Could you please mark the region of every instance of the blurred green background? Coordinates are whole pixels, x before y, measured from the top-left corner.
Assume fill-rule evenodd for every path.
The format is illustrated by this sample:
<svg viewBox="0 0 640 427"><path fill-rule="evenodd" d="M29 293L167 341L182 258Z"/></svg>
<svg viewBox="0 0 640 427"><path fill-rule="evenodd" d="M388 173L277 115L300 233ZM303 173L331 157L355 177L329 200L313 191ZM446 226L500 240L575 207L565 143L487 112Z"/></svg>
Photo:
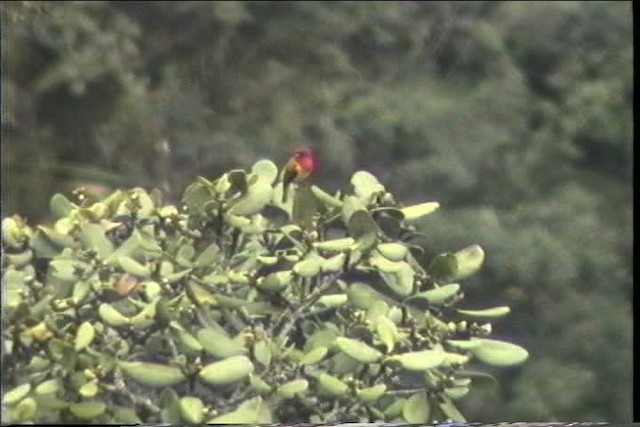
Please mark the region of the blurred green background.
<svg viewBox="0 0 640 427"><path fill-rule="evenodd" d="M471 421L630 421L632 416L632 54L632 2L410 2L50 2L2 2L2 216L21 213L32 223L49 220L48 201L53 192L67 192L81 184L96 193L129 186L161 187L175 202L186 185L198 174L212 178L230 168L247 167L263 156L282 163L295 145L312 145L321 153L322 167L313 182L334 191L345 186L354 170L369 169L402 201L439 201L442 209L422 222L428 252L453 251L478 242L488 255L481 273L465 283L465 308L510 305L514 313L494 325L495 336L526 346L531 357L523 366L495 370L500 386L477 386L462 402L462 411Z"/></svg>

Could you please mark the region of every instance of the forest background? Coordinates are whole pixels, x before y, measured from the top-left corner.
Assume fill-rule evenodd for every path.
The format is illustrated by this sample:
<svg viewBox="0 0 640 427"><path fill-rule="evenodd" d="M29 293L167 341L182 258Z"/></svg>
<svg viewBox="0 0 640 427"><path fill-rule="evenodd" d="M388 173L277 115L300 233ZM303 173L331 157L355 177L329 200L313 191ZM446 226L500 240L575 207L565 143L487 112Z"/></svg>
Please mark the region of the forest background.
<svg viewBox="0 0 640 427"><path fill-rule="evenodd" d="M49 220L48 199L56 192L67 192L80 185L99 194L120 187L162 188L173 202L197 174L212 178L231 168L247 167L263 156L282 163L295 145L311 145L321 153L322 167L313 182L333 191L343 187L355 170L369 169L403 202L438 200L442 208L420 224L428 254L455 250L478 242L488 255L482 271L464 284L469 306L510 305L513 313L496 324L495 335L528 348L531 357L521 366L493 371L500 385L479 385L460 404L468 420L497 421L581 420L623 422L632 420L632 137L632 2L567 1L555 2L202 2L190 1L72 2L2 1L2 215L23 214L32 224Z"/></svg>

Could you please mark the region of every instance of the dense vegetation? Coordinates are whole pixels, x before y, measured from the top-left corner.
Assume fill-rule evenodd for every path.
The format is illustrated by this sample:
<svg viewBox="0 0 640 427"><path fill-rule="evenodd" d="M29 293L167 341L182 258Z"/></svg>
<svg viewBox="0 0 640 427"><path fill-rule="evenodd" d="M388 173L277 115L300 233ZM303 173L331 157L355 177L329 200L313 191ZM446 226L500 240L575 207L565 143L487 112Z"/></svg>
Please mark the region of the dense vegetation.
<svg viewBox="0 0 640 427"><path fill-rule="evenodd" d="M285 159L293 145L310 144L321 152L323 163L314 181L331 190L339 189L355 169L369 169L400 199L439 200L448 213L434 213L421 227L428 237L426 257L477 241L488 255L483 271L469 280L464 294L481 307L498 302L512 307L514 314L496 324L497 334L530 350L527 364L496 373L502 384L474 390L461 403L469 420L594 420L627 421L631 418L632 164L632 22L631 2L2 2L3 184L3 216L24 213L32 222L50 219L46 208L51 194L83 185L88 192L107 194L114 187L159 187L177 202L182 189L197 175L216 176L232 167L250 164L262 157Z"/></svg>

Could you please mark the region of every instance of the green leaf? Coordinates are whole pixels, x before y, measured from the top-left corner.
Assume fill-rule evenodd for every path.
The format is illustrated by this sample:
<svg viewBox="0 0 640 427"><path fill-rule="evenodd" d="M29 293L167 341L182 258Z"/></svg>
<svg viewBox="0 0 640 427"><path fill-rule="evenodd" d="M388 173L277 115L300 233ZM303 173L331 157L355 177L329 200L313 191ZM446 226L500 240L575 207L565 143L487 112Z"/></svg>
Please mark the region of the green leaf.
<svg viewBox="0 0 640 427"><path fill-rule="evenodd" d="M204 350L210 354L218 358L225 359L234 356L245 354L247 351L242 335L240 335L234 339L230 338L222 329L205 328L198 330L197 337Z"/></svg>
<svg viewBox="0 0 640 427"><path fill-rule="evenodd" d="M203 348L203 347L197 338L185 330L176 321L172 321L168 324L172 329L172 331L178 342L187 349L193 352L200 352Z"/></svg>
<svg viewBox="0 0 640 427"><path fill-rule="evenodd" d="M113 410L113 423L128 424L142 424L142 420L138 417L134 409L126 407L119 406L115 406Z"/></svg>
<svg viewBox="0 0 640 427"><path fill-rule="evenodd" d="M310 188L313 193L319 201L323 203L327 206L338 208L342 207L343 203L342 201L332 196L313 184Z"/></svg>
<svg viewBox="0 0 640 427"><path fill-rule="evenodd" d="M348 385L336 377L325 372L321 372L317 377L318 383L322 391L329 395L337 397L343 397L347 395L348 391Z"/></svg>
<svg viewBox="0 0 640 427"><path fill-rule="evenodd" d="M138 262L132 258L128 256L120 256L117 261L121 268L126 272L137 277L146 278L150 277L151 273L151 269L148 265L144 265Z"/></svg>
<svg viewBox="0 0 640 427"><path fill-rule="evenodd" d="M386 407L384 411L384 415L387 420L392 419L401 415L405 404L408 399L402 398L398 398Z"/></svg>
<svg viewBox="0 0 640 427"><path fill-rule="evenodd" d="M319 209L321 205L315 195L307 185L300 185L294 193L292 213L291 217L294 224L309 225L311 220Z"/></svg>
<svg viewBox="0 0 640 427"><path fill-rule="evenodd" d="M103 413L106 409L106 404L102 402L96 401L88 401L75 403L70 404L68 408L71 413L77 418L87 420L92 420Z"/></svg>
<svg viewBox="0 0 640 427"><path fill-rule="evenodd" d="M348 297L349 302L357 308L365 310L375 302L384 299L380 294L365 283L355 282L348 287L346 292Z"/></svg>
<svg viewBox="0 0 640 427"><path fill-rule="evenodd" d="M372 403L379 399L385 392L388 387L384 384L378 384L374 386L361 389L356 393L356 397L360 400L366 403Z"/></svg>
<svg viewBox="0 0 640 427"><path fill-rule="evenodd" d="M408 423L423 424L429 422L430 410L429 402L425 393L417 393L408 398L403 407L402 412L403 417Z"/></svg>
<svg viewBox="0 0 640 427"><path fill-rule="evenodd" d="M35 399L31 397L27 397L19 403L13 411L12 411L16 420L20 421L29 422L33 422L35 417L37 413L38 405Z"/></svg>
<svg viewBox="0 0 640 427"><path fill-rule="evenodd" d="M259 176L261 180L262 180L272 186L278 175L278 168L271 160L265 159L261 159L255 163L252 167L252 172Z"/></svg>
<svg viewBox="0 0 640 427"><path fill-rule="evenodd" d="M456 407L448 396L440 394L440 398L444 401L438 405L443 414L454 422L466 422L466 420Z"/></svg>
<svg viewBox="0 0 640 427"><path fill-rule="evenodd" d="M254 374L250 374L249 377L251 387L257 392L262 395L270 394L272 390L272 386L271 386L258 376Z"/></svg>
<svg viewBox="0 0 640 427"><path fill-rule="evenodd" d="M26 383L16 387L4 394L2 401L3 404L10 405L16 403L22 399L28 394L31 389L31 385L28 383Z"/></svg>
<svg viewBox="0 0 640 427"><path fill-rule="evenodd" d="M216 243L212 243L204 249L194 262L195 267L204 267L211 266L215 265L215 263L219 258L220 252L220 248Z"/></svg>
<svg viewBox="0 0 640 427"><path fill-rule="evenodd" d="M179 404L183 419L188 423L194 424L198 424L202 422L204 413L204 407L203 402L198 397L187 396L180 399Z"/></svg>
<svg viewBox="0 0 640 427"><path fill-rule="evenodd" d="M366 171L357 171L352 176L350 182L354 187L354 194L365 203L369 203L375 195L381 194L385 192L385 188L374 175Z"/></svg>
<svg viewBox="0 0 640 427"><path fill-rule="evenodd" d="M293 279L293 275L291 270L285 270L272 273L267 276L262 280L258 280L257 285L258 288L267 290L277 292L283 289L292 283Z"/></svg>
<svg viewBox="0 0 640 427"><path fill-rule="evenodd" d="M395 345L398 341L399 337L396 324L390 319L387 317L383 316L376 319L376 332L381 342L385 345L387 349L387 353L393 352Z"/></svg>
<svg viewBox="0 0 640 427"><path fill-rule="evenodd" d="M245 378L254 371L254 366L250 359L243 355L228 358L221 361L210 364L202 368L199 373L199 377L204 381L213 385L221 385L233 383L241 380Z"/></svg>
<svg viewBox="0 0 640 427"><path fill-rule="evenodd" d="M333 273L341 271L344 267L345 262L346 258L346 253L340 253L328 259L324 259L321 264L321 271L324 273Z"/></svg>
<svg viewBox="0 0 640 427"><path fill-rule="evenodd" d="M449 387L444 389L445 394L453 400L457 400L465 396L469 391L469 387L461 386L456 386L452 387Z"/></svg>
<svg viewBox="0 0 640 427"><path fill-rule="evenodd" d="M230 215L241 216L250 216L259 213L271 199L273 190L270 184L262 181L258 181L250 186L246 194L245 194L235 201L232 204L228 211Z"/></svg>
<svg viewBox="0 0 640 427"><path fill-rule="evenodd" d="M401 209L401 213L402 212L406 221L414 221L433 212L439 208L439 202L427 202L419 204L406 207Z"/></svg>
<svg viewBox="0 0 640 427"><path fill-rule="evenodd" d="M323 296L318 299L317 303L330 308L338 307L343 305L348 302L348 298L346 294L329 294Z"/></svg>
<svg viewBox="0 0 640 427"><path fill-rule="evenodd" d="M352 214L347 222L347 228L350 235L355 239L357 246L356 246L360 251L365 252L373 247L377 244L378 238L377 234L378 230L376 223L368 212L363 210L358 210Z"/></svg>
<svg viewBox="0 0 640 427"><path fill-rule="evenodd" d="M320 346L314 348L306 353L302 358L300 363L304 365L313 365L318 363L324 359L328 352L328 348L324 346Z"/></svg>
<svg viewBox="0 0 640 427"><path fill-rule="evenodd" d="M271 411L268 404L259 396L257 396L242 403L233 411L214 418L207 421L207 423L212 424L263 424L273 422Z"/></svg>
<svg viewBox="0 0 640 427"><path fill-rule="evenodd" d="M355 239L351 237L345 237L347 238L342 238L316 242L312 244L315 249L323 251L332 252L341 252L349 250L355 243Z"/></svg>
<svg viewBox="0 0 640 427"><path fill-rule="evenodd" d="M496 366L508 366L520 364L528 358L528 351L517 345L511 343L495 340L478 338L477 340L481 342L480 345L471 348L470 350L475 357L488 364Z"/></svg>
<svg viewBox="0 0 640 427"><path fill-rule="evenodd" d="M258 362L265 367L267 367L270 365L272 356L270 347L267 341L262 340L256 342L253 350L253 354L257 362Z"/></svg>
<svg viewBox="0 0 640 427"><path fill-rule="evenodd" d="M81 386L78 390L78 392L81 396L86 397L94 397L98 392L99 391L98 386L96 381L89 381Z"/></svg>
<svg viewBox="0 0 640 427"><path fill-rule="evenodd" d="M460 284L455 283L445 285L426 291L415 294L406 299L407 302L420 303L420 300L425 300L424 309L430 304L440 304L446 301L455 295L460 289Z"/></svg>
<svg viewBox="0 0 640 427"><path fill-rule="evenodd" d="M102 303L98 308L98 313L101 319L106 323L112 326L123 326L131 324L131 319L125 316L118 311L111 305L106 303Z"/></svg>
<svg viewBox="0 0 640 427"><path fill-rule="evenodd" d="M309 384L307 380L303 379L298 379L286 383L277 388L277 392L280 396L286 399L290 399L294 398L297 394L305 392L308 388Z"/></svg>
<svg viewBox="0 0 640 427"><path fill-rule="evenodd" d="M469 310L457 309L457 313L471 317L490 318L498 318L510 313L510 308L507 306L502 306L481 310Z"/></svg>
<svg viewBox="0 0 640 427"><path fill-rule="evenodd" d="M455 275L455 279L462 279L470 276L479 270L483 263L484 259L484 252L479 245L473 245L459 251L454 254L455 255L458 267L457 271Z"/></svg>
<svg viewBox="0 0 640 427"><path fill-rule="evenodd" d="M39 395L52 394L57 392L60 388L61 380L59 379L50 379L39 384L35 389L35 393Z"/></svg>
<svg viewBox="0 0 640 427"><path fill-rule="evenodd" d="M421 351L409 352L389 357L385 360L397 361L404 369L412 371L423 371L437 367L443 364L445 356L443 351L435 350L423 350Z"/></svg>
<svg viewBox="0 0 640 427"><path fill-rule="evenodd" d="M87 281L82 280L76 283L73 289L71 298L74 305L78 305L82 303L91 291L91 284Z"/></svg>
<svg viewBox="0 0 640 427"><path fill-rule="evenodd" d="M202 177L198 177L200 180L193 183L187 187L183 195L183 203L187 206L188 210L195 213L203 212L205 204L215 199L215 197L211 183Z"/></svg>
<svg viewBox="0 0 640 427"><path fill-rule="evenodd" d="M401 261L405 259L408 253L408 248L404 244L392 242L393 243L380 243L376 248L379 253L384 257L390 261Z"/></svg>
<svg viewBox="0 0 640 427"><path fill-rule="evenodd" d="M373 363L377 361L382 357L382 353L364 343L354 339L343 337L337 337L334 344L344 353L350 357L362 363L368 364L369 363Z"/></svg>
<svg viewBox="0 0 640 427"><path fill-rule="evenodd" d="M75 205L68 200L65 196L57 192L50 200L50 209L55 219L66 217L75 209Z"/></svg>
<svg viewBox="0 0 640 427"><path fill-rule="evenodd" d="M320 272L323 259L320 257L311 253L310 255L305 257L305 259L297 263L293 267L293 272L302 277L310 278L311 277L317 276Z"/></svg>
<svg viewBox="0 0 640 427"><path fill-rule="evenodd" d="M176 385L186 379L186 378L180 369L176 367L154 363L138 362L124 362L122 361L117 364L122 370L126 374L141 384L150 387L164 387Z"/></svg>
<svg viewBox="0 0 640 427"><path fill-rule="evenodd" d="M114 248L112 243L106 236L104 226L97 224L85 224L82 230L80 237L81 242L88 248L96 251L101 259L105 259L113 252Z"/></svg>
<svg viewBox="0 0 640 427"><path fill-rule="evenodd" d="M473 337L469 340L447 340L446 342L451 345L459 349L464 350L468 350L472 348L477 347L482 344L482 342L475 338Z"/></svg>
<svg viewBox="0 0 640 427"><path fill-rule="evenodd" d="M90 345L93 340L95 335L95 331L93 326L90 322L86 321L79 326L76 335L74 345L76 351L80 351Z"/></svg>

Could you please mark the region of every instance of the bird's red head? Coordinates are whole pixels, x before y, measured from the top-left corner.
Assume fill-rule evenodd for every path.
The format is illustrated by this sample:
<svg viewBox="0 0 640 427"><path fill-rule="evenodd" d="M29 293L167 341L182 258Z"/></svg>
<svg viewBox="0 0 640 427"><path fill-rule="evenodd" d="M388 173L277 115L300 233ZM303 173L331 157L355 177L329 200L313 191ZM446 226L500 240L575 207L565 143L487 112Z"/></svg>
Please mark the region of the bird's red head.
<svg viewBox="0 0 640 427"><path fill-rule="evenodd" d="M310 148L306 147L302 147L294 150L294 158L296 162L304 173L309 174L315 170L318 166L318 162L317 158L315 154Z"/></svg>

